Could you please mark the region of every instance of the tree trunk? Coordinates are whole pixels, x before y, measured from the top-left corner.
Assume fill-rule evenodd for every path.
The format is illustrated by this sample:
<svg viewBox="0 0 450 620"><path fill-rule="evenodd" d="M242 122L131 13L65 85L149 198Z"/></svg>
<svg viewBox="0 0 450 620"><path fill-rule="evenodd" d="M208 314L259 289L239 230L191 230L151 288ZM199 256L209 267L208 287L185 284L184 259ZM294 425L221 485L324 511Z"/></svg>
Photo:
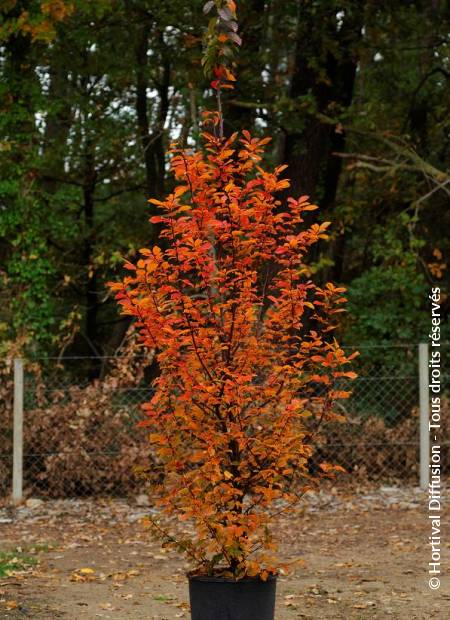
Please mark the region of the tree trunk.
<svg viewBox="0 0 450 620"><path fill-rule="evenodd" d="M157 86L160 99L158 113L154 129L151 132L148 114L147 90L149 86L148 73L149 24L145 22L138 27L135 52L136 56L136 108L138 127L146 173L146 185L148 197L162 197L164 193L165 159L163 133L169 107L170 65L168 58L162 58L161 78ZM163 44L162 32L158 36Z"/></svg>
<svg viewBox="0 0 450 620"><path fill-rule="evenodd" d="M295 196L308 193L314 200L320 200L322 209L330 208L334 204L342 163L340 159L333 156L334 151L343 149L345 145L345 134L332 119L347 109L352 101L358 59L355 55L355 45L361 37L362 20L359 11L344 18L338 29L336 11L330 11L325 7L323 15L312 14L302 10L298 22L296 52L290 91L290 96L301 110L302 106L309 108L297 122L298 129L285 130L283 160L289 165L288 174L291 179L291 193ZM326 47L323 40L314 40L314 24L321 21L320 37L329 37L337 40L336 53L325 51L320 56L320 49ZM312 47L316 50L316 56L322 61L317 65L311 66L309 59L314 56ZM309 112L310 104L307 98L312 93L314 110ZM329 117L329 122L323 117Z"/></svg>
<svg viewBox="0 0 450 620"><path fill-rule="evenodd" d="M45 175L44 189L50 192L56 191L61 183L57 179L64 177L64 159L66 155L68 137L72 121L72 112L69 77L65 68L58 57L58 47L50 62L49 74L50 79L48 99L54 109L50 108L46 116L44 141Z"/></svg>
<svg viewBox="0 0 450 620"><path fill-rule="evenodd" d="M94 212L94 196L97 175L95 170L94 147L91 139L87 139L85 154L85 164L83 194L83 208L85 229L84 234L83 261L86 272L85 299L86 308L85 321L85 337L89 346L91 355L101 354L97 336L97 318L99 306L98 277L97 271L93 263L96 237L95 231Z"/></svg>
<svg viewBox="0 0 450 620"><path fill-rule="evenodd" d="M320 204L322 213L328 212L334 208L342 166L342 159L333 154L345 150L345 131L336 120L352 103L358 59L356 49L361 37L363 21L363 7L359 6L344 14L338 25L337 11L330 11L324 7L322 16L302 10L298 21L296 51L290 93L299 110L304 107L308 110L298 120L296 129L285 130L283 161L289 166L285 174L291 179L290 194L296 197L305 194ZM339 281L342 275L345 237L343 232L330 247L334 265L332 273L328 275ZM332 52L327 48L326 41L327 37L338 42ZM314 35L317 19L321 22L318 41ZM320 63L312 66L309 61L315 55Z"/></svg>

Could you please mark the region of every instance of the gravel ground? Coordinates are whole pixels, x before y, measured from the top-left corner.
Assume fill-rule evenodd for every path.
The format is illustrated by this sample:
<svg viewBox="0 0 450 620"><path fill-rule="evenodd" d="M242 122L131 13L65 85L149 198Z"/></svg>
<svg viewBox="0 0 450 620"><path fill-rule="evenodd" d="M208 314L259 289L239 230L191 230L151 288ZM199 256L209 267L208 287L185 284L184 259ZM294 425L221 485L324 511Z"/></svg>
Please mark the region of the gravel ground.
<svg viewBox="0 0 450 620"><path fill-rule="evenodd" d="M295 515L281 518L276 528L286 560L302 558L294 572L278 578L276 620L300 618L346 620L399 618L412 619L450 618L449 540L444 534L450 531L449 520L444 503L442 526L442 584L438 592L432 592L426 583L430 551L427 540L431 532L427 511L427 497L419 488L380 487L348 488L331 487L316 494L309 494ZM72 620L101 618L115 620L168 620L189 617L188 595L185 574L187 566L178 556L161 548L159 542L150 540L140 520L153 511L148 497L140 496L131 502L112 500L57 500L44 502L33 499L15 510L5 507L0 510L0 550L17 550L38 560L38 564L0 579L0 619Z"/></svg>

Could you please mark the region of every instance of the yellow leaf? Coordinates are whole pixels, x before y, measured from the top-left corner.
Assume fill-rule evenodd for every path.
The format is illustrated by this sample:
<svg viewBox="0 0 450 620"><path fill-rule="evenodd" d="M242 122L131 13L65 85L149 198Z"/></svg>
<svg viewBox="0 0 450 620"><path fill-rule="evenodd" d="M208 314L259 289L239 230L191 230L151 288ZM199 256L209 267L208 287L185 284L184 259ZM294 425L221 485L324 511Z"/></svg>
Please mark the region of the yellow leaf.
<svg viewBox="0 0 450 620"><path fill-rule="evenodd" d="M17 609L19 606L18 602L14 600L8 600L10 601L6 601L6 609L9 610Z"/></svg>
<svg viewBox="0 0 450 620"><path fill-rule="evenodd" d="M92 568L86 567L87 568L82 568L77 571L81 574L93 574L95 572Z"/></svg>

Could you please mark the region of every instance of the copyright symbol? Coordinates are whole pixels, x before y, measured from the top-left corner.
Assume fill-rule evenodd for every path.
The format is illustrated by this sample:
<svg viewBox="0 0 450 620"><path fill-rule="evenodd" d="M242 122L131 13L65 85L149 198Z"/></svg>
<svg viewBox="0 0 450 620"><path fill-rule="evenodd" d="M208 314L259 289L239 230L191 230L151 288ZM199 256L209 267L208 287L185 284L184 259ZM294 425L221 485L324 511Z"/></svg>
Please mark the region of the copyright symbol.
<svg viewBox="0 0 450 620"><path fill-rule="evenodd" d="M429 579L429 587L433 590L435 590L439 589L440 585L440 581L439 578L435 577L433 577Z"/></svg>

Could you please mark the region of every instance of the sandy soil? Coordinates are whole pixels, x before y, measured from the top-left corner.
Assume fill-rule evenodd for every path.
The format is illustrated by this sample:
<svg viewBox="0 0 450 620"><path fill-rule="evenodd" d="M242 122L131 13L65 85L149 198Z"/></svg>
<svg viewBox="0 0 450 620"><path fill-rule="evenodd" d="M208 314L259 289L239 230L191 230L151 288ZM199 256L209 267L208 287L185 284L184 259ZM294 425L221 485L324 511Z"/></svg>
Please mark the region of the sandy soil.
<svg viewBox="0 0 450 620"><path fill-rule="evenodd" d="M443 540L443 575L441 589L435 593L428 588L427 577L429 523L426 514L425 498L417 489L385 489L368 491L332 491L311 497L295 517L280 521L279 532L286 558L302 557L303 563L291 575L278 578L276 620L288 620L300 618L352 620L397 618L411 620L450 619L449 541ZM20 546L25 553L38 555L39 564L31 569L0 579L0 619L7 620L29 618L33 620L95 620L100 618L115 620L169 620L190 617L184 561L151 540L138 519L149 509L120 502L59 501L42 503L20 509L15 515L5 509L0 527L0 549L7 550ZM448 517L442 525L443 533L450 531Z"/></svg>

